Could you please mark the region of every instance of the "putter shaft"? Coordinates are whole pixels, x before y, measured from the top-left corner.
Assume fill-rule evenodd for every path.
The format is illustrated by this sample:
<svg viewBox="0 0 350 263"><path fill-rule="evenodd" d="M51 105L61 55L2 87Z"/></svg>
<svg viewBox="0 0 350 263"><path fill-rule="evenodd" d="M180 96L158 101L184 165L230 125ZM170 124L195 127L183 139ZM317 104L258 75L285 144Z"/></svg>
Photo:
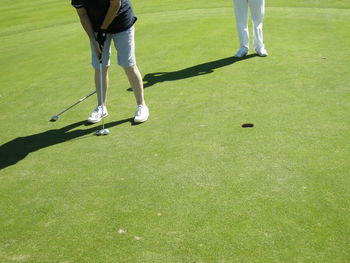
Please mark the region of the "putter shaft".
<svg viewBox="0 0 350 263"><path fill-rule="evenodd" d="M83 101L89 97L96 93L96 91L93 91L91 92L87 95L83 97L73 104L56 115L55 114L54 118L55 116L57 121L58 117L67 111ZM53 118L50 119L53 120Z"/></svg>

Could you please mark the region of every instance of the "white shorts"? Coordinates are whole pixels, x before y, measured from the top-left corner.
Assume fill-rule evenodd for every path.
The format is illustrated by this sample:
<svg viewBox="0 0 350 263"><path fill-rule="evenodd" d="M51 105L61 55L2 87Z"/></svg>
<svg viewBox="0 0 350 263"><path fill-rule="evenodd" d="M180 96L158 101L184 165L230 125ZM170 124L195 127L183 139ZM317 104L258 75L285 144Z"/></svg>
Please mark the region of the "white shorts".
<svg viewBox="0 0 350 263"><path fill-rule="evenodd" d="M117 52L117 62L120 66L124 68L131 67L136 65L135 51L134 36L134 25L132 27L125 31L119 33L111 34L107 34L107 38L105 42L102 57L102 63L104 67L110 66L111 43L112 39ZM95 69L99 69L99 60L93 47L90 41L91 53L91 57L92 65Z"/></svg>

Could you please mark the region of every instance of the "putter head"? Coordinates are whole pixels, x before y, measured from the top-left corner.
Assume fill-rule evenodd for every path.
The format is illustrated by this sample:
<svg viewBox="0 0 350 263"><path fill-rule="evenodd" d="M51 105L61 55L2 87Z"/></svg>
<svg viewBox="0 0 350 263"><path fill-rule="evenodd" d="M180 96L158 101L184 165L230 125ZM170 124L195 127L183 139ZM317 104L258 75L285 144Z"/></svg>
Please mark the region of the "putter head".
<svg viewBox="0 0 350 263"><path fill-rule="evenodd" d="M59 117L55 115L56 116L52 116L50 120L52 122L53 122L57 121Z"/></svg>
<svg viewBox="0 0 350 263"><path fill-rule="evenodd" d="M109 133L109 129L103 129L96 131L95 135L98 136L104 135L108 135Z"/></svg>

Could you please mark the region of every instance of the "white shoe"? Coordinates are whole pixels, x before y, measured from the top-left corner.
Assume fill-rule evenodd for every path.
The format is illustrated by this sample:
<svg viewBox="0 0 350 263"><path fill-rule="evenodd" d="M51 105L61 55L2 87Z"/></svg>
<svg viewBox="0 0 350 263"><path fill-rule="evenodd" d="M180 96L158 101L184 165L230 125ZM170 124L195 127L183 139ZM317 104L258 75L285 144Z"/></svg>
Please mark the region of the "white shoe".
<svg viewBox="0 0 350 263"><path fill-rule="evenodd" d="M241 58L247 55L249 50L247 48L243 47L241 48L240 48L234 56L234 57L239 58Z"/></svg>
<svg viewBox="0 0 350 263"><path fill-rule="evenodd" d="M134 121L136 123L141 123L147 121L147 120L149 116L149 110L147 106L145 105L138 105L138 106L137 110L135 114Z"/></svg>
<svg viewBox="0 0 350 263"><path fill-rule="evenodd" d="M256 53L261 57L267 57L268 55L268 54L265 48L263 46L262 48L256 49Z"/></svg>
<svg viewBox="0 0 350 263"><path fill-rule="evenodd" d="M104 105L103 108L103 116L102 113L102 107L100 104L91 114L88 118L87 121L90 123L96 123L102 120L102 118L104 118L108 116L108 112L106 107Z"/></svg>

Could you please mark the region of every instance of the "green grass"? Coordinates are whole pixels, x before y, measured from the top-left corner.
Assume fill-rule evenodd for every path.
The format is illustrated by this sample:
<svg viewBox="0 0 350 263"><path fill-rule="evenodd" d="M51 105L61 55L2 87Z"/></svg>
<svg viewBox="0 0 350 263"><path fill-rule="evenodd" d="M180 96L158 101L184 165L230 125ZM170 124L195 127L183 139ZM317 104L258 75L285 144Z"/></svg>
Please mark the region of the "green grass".
<svg viewBox="0 0 350 263"><path fill-rule="evenodd" d="M103 138L92 135L100 126L84 126L84 120L95 106L95 98L91 98L66 113L55 123L48 122L49 118L93 90L92 73L87 38L69 1L54 0L23 2L3 0L0 9L0 119L2 130L0 137L0 243L0 262L175 262L340 262L349 262L350 254L349 112L350 54L350 4L346 1L294 1L280 0L268 1L265 23L265 40L270 56L266 58L251 56L243 60L231 59L238 46L231 1L172 1L168 0L132 1L139 20L136 25L137 60L147 87L144 92L151 111L149 122L134 127L130 121L135 109L134 99L122 70L115 65L115 53L112 58L108 104L110 116L105 120L111 134ZM241 129L241 123L254 122L254 129Z"/></svg>

